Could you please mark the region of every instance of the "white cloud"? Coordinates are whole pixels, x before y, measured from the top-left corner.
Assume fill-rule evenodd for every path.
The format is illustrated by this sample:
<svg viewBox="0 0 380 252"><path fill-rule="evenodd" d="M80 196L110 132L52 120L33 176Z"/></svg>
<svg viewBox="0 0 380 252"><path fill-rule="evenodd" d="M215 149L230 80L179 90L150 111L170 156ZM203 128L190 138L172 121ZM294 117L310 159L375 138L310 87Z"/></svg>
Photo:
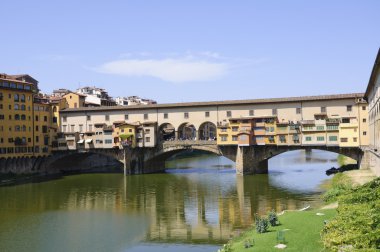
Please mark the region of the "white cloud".
<svg viewBox="0 0 380 252"><path fill-rule="evenodd" d="M148 76L158 78L165 81L177 83L195 81L204 81L216 79L226 74L229 68L229 64L222 62L216 62L215 58L219 55L208 52L204 55L209 57L202 57L198 55L191 55L187 54L182 57L172 57L161 59L145 58L128 58L105 63L95 69L97 71L103 73L130 76Z"/></svg>

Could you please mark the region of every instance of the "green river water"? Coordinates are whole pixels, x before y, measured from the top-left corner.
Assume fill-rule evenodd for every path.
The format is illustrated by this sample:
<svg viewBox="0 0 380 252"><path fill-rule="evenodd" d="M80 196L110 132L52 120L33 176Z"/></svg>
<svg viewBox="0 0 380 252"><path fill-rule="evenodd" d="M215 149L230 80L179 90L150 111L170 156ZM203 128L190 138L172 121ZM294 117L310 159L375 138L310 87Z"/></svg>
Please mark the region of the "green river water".
<svg viewBox="0 0 380 252"><path fill-rule="evenodd" d="M215 251L231 237L252 225L255 212L263 214L272 209L278 211L301 208L307 205L316 206L320 203L321 183L328 178L324 172L332 166L336 166L337 154L314 150L311 155L300 150L279 155L269 161L269 175L237 176L234 170L234 163L225 158L203 153L188 153L178 156L167 162L166 174L137 175L125 177L121 174L85 174L68 176L48 181L0 187L0 251L158 251Z"/></svg>

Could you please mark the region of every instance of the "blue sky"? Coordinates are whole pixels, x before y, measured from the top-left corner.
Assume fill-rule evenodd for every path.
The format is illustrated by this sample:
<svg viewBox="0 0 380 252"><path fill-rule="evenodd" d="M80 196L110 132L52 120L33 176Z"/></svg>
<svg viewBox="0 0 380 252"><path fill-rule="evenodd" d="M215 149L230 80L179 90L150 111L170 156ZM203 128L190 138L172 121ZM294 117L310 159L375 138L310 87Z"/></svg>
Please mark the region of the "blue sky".
<svg viewBox="0 0 380 252"><path fill-rule="evenodd" d="M376 54L380 45L379 20L380 1L375 0L351 1L251 1L206 1L202 0L184 1L141 1L93 1L43 1L39 0L29 1L12 0L1 3L0 42L0 71L11 74L27 73L39 80L42 91L48 93L57 88L75 89L86 84L106 88L113 97L135 95L155 99L160 103L172 102L238 99L344 93L365 91Z"/></svg>

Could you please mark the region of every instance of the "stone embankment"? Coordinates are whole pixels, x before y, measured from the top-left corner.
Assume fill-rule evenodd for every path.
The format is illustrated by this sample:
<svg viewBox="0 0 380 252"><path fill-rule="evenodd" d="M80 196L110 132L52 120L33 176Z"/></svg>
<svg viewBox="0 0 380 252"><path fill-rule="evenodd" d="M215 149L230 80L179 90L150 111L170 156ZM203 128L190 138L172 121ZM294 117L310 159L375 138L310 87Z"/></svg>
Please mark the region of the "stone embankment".
<svg viewBox="0 0 380 252"><path fill-rule="evenodd" d="M111 157L110 157L96 153L75 153L71 155L67 155L67 153L56 153L52 155L44 157L31 157L0 159L0 185L5 178L12 178L16 179L19 177L24 177L28 176L33 177L55 175L61 175L69 173L78 173L101 172L122 172L123 164Z"/></svg>

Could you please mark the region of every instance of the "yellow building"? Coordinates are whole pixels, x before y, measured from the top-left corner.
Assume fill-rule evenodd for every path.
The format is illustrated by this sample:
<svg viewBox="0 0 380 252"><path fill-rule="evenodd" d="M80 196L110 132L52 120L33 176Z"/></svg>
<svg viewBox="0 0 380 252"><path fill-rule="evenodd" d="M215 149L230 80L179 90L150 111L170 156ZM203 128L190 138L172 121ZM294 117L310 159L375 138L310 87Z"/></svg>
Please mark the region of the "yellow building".
<svg viewBox="0 0 380 252"><path fill-rule="evenodd" d="M55 136L57 132L57 128L53 127L52 120L52 116L51 105L48 99L37 95L34 99L34 103L33 110L34 114L33 118L34 122L34 156L45 156L50 154L52 148L51 143Z"/></svg>
<svg viewBox="0 0 380 252"><path fill-rule="evenodd" d="M342 147L354 147L359 146L359 126L358 119L355 117L342 117L341 120L339 127L339 146Z"/></svg>
<svg viewBox="0 0 380 252"><path fill-rule="evenodd" d="M136 124L128 123L124 123L124 122L120 124L116 123L112 134L113 135L114 143L114 147L124 146L128 146L133 148L136 147Z"/></svg>
<svg viewBox="0 0 380 252"><path fill-rule="evenodd" d="M237 120L231 120L227 121L224 121L218 124L217 129L217 144L220 145L237 145L238 143L239 124Z"/></svg>
<svg viewBox="0 0 380 252"><path fill-rule="evenodd" d="M265 134L264 138L265 140L265 144L268 145L272 145L277 144L276 137L276 129L277 117L273 116L270 117L262 118L263 122L264 120Z"/></svg>
<svg viewBox="0 0 380 252"><path fill-rule="evenodd" d="M72 92L70 92L62 97L63 99L61 103L60 102L60 107L61 109L68 108L76 108L85 107L85 98L86 96L84 95Z"/></svg>
<svg viewBox="0 0 380 252"><path fill-rule="evenodd" d="M0 157L8 158L9 157L18 157L31 156L34 154L33 121L33 96L38 89L38 82L28 75L14 75L0 74Z"/></svg>

